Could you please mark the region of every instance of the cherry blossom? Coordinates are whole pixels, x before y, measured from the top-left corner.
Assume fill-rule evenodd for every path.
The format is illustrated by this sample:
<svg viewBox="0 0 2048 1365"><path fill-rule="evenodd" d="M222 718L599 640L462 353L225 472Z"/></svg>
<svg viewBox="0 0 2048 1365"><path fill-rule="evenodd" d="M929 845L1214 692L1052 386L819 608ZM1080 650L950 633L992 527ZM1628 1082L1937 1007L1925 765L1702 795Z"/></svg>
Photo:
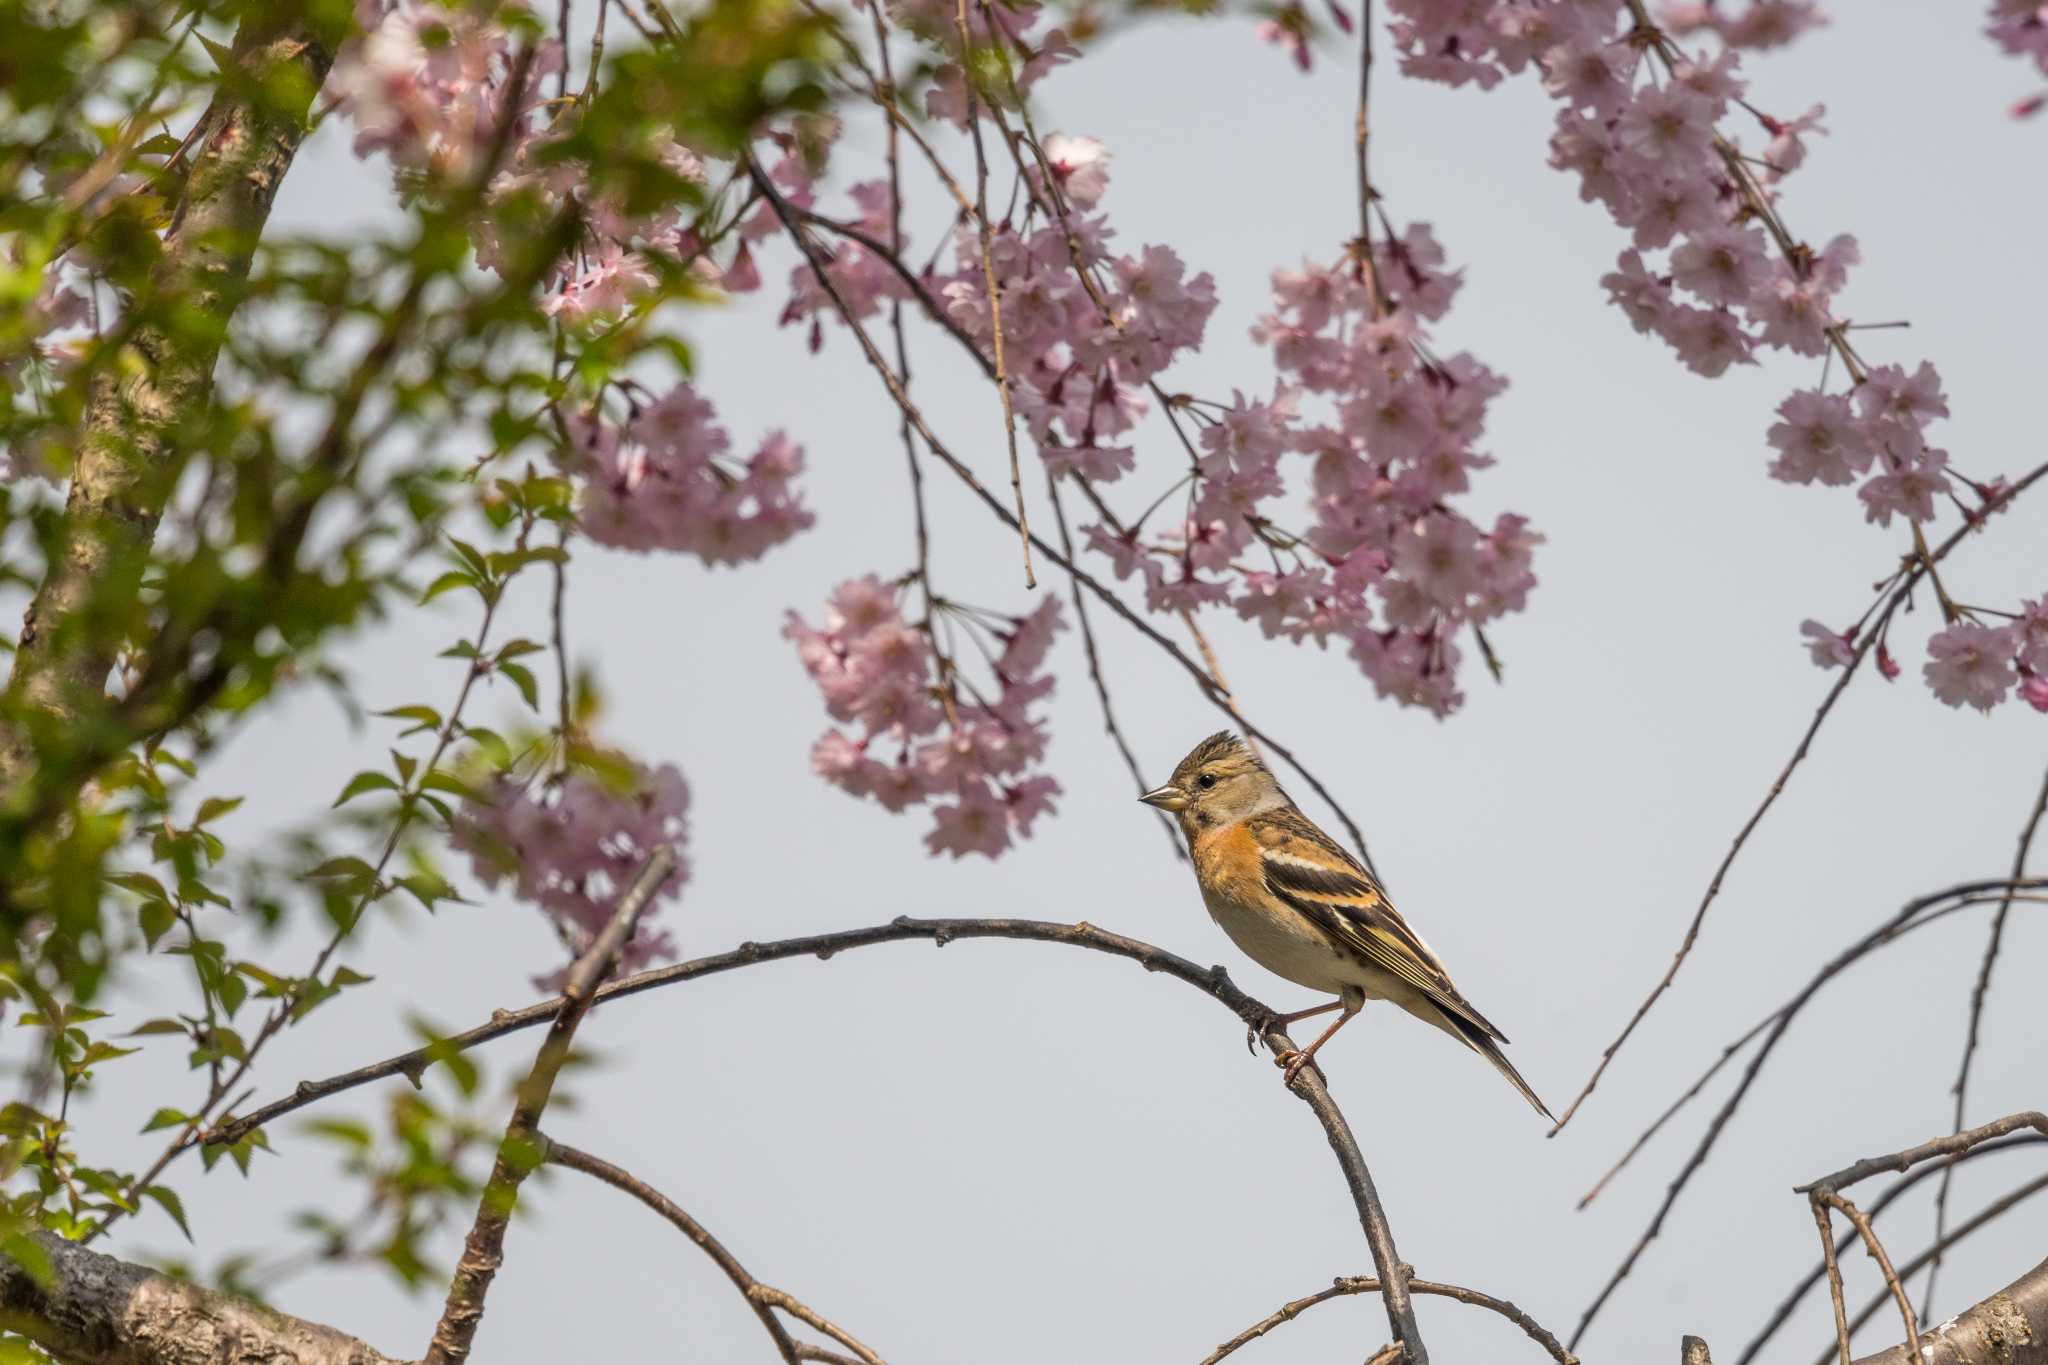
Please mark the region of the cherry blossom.
<svg viewBox="0 0 2048 1365"><path fill-rule="evenodd" d="M2010 628L1994 628L1972 623L1955 624L1933 635L1928 642L1929 661L1922 667L1927 683L1941 701L1956 708L1966 705L1987 713L2006 696L2018 677L2013 665L2014 633Z"/></svg>
<svg viewBox="0 0 2048 1365"><path fill-rule="evenodd" d="M470 855L474 874L490 889L509 882L512 894L538 906L552 921L574 955L588 945L615 912L616 901L649 855L664 844L678 851L678 868L656 895L657 903L679 898L689 870L679 856L687 840L688 788L678 770L668 763L649 770L617 754L603 754L602 762L573 766L550 777L523 781L508 773L493 779L459 809L452 836L454 846ZM667 931L649 927L645 919L620 955L620 970L630 971L676 954ZM538 983L547 990L559 983L559 975Z"/></svg>
<svg viewBox="0 0 2048 1365"><path fill-rule="evenodd" d="M1042 671L1060 620L1058 599L1047 596L1031 614L1007 619L994 640L994 697L960 681L957 668L936 658L929 635L904 619L898 602L904 586L870 576L841 583L830 595L820 629L791 612L783 632L822 693L828 713L838 722L859 727L860 737L829 729L812 748L812 767L819 776L856 796L870 797L893 812L924 804L934 813L926 844L934 854L998 856L1048 811L1060 789L1053 777L1030 770L1045 758L1047 732L1030 708L1051 693L1054 680ZM962 614L957 621L966 629L980 629L986 618Z"/></svg>
<svg viewBox="0 0 2048 1365"><path fill-rule="evenodd" d="M803 453L783 432L771 432L743 463L729 458L730 437L715 421L714 409L691 385L683 382L650 403L637 403L622 422L593 411L571 419L571 472L582 475L577 524L595 542L637 552L665 551L694 554L710 564L736 564L755 559L813 523L793 483L805 463Z"/></svg>

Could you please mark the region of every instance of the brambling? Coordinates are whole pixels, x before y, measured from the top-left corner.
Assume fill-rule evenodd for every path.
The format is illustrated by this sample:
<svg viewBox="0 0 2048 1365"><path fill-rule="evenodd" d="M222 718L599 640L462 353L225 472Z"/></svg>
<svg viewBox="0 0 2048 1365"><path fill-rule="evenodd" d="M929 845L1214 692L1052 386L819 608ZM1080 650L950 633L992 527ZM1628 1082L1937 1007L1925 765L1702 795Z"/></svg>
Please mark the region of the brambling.
<svg viewBox="0 0 2048 1365"><path fill-rule="evenodd" d="M1257 755L1241 740L1225 731L1205 739L1181 761L1169 781L1139 799L1175 815L1188 844L1197 879L1210 914L1238 947L1261 965L1294 983L1339 996L1331 1003L1278 1017L1281 1026L1338 1009L1343 1013L1308 1047L1280 1057L1289 1084L1317 1051L1371 999L1388 1000L1482 1054L1546 1119L1553 1116L1500 1050L1507 1038L1472 1007L1452 983L1441 961L1396 911L1374 877L1295 806Z"/></svg>

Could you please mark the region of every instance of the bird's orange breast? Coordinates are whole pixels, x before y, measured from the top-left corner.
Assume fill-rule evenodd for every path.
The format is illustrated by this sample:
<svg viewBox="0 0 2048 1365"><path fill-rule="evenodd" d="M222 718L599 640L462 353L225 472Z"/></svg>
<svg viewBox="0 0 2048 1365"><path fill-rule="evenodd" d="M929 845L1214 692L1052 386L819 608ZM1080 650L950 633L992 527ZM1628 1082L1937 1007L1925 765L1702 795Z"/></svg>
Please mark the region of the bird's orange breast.
<svg viewBox="0 0 2048 1365"><path fill-rule="evenodd" d="M1193 843L1192 856L1198 879L1205 892L1236 901L1256 901L1264 897L1261 852L1247 822L1239 822L1202 835Z"/></svg>

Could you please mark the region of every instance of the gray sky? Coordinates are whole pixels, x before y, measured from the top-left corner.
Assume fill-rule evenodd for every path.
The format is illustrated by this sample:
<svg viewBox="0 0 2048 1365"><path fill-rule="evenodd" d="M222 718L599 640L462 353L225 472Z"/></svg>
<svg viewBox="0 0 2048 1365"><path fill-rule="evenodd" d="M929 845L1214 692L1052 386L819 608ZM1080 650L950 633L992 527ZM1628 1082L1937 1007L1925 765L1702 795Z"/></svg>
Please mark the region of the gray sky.
<svg viewBox="0 0 2048 1365"><path fill-rule="evenodd" d="M1508 685L1469 673L1467 710L1445 724L1377 701L1351 663L1214 620L1215 641L1250 712L1305 755L1364 823L1396 900L1514 1041L1514 1061L1558 1108L1666 962L1713 866L1826 690L1798 644L1800 620L1853 621L1900 548L1843 490L1786 488L1764 476L1770 409L1814 371L1794 358L1703 382L1629 327L1597 288L1622 235L1543 162L1550 108L1527 81L1484 95L1403 82L1386 63L1376 99L1375 175L1396 220L1428 219L1468 282L1438 338L1507 374L1471 510L1521 510L1548 536L1530 609L1497 628ZM1214 1002L1107 957L1022 944L900 945L746 970L602 1010L582 1033L602 1064L577 1072L548 1129L643 1176L700 1217L763 1279L791 1290L896 1361L1191 1360L1284 1301L1370 1266L1342 1181L1312 1120ZM1213 963L1282 1009L1307 998L1240 958L1210 922L1102 737L1075 634L1061 639L1053 760L1067 789L1059 816L999 865L927 859L920 818L890 817L809 777L805 752L826 718L779 627L846 576L903 569L913 553L892 408L840 330L816 359L774 321L790 256L763 258L769 288L740 307L689 319L705 387L742 446L779 424L807 445L817 528L743 572L583 550L570 578L573 648L600 666L612 701L603 733L650 761L676 761L692 783L691 884L667 920L687 954L912 914L1084 918ZM1916 680L1931 606L1901 623L1906 680L1859 679L1729 882L1689 968L1559 1140L1477 1057L1382 1005L1326 1052L1326 1069L1378 1179L1402 1252L1422 1275L1482 1287L1566 1333L1644 1223L1708 1111L1689 1113L1585 1214L1575 1199L1692 1074L1852 938L1918 892L2003 871L2048 755L2048 718L2011 704L1989 719L1940 707ZM1955 409L1942 442L1974 476L2038 463L2046 127L2002 116L2031 78L1980 36L1978 8L1870 1L1788 52L1751 63L1756 101L1786 116L1825 100L1828 127L1785 203L1796 231L1861 237L1847 308L1914 327L1866 337L1873 360L1936 361ZM1930 929L1831 987L1791 1034L1651 1251L1585 1343L1589 1360L1667 1360L1696 1331L1729 1360L1816 1251L1797 1181L1943 1131L1985 912ZM1167 382L1201 394L1268 390L1271 367L1246 336L1272 268L1330 255L1353 226L1351 62L1333 51L1304 79L1240 22L1169 22L1125 34L1040 87L1041 127L1101 136L1117 154L1108 207L1124 247L1166 240L1220 285L1208 348ZM483 1360L771 1359L756 1322L702 1255L623 1197L565 1175L532 1189L479 1340ZM560 951L535 912L494 899L375 924L350 951L377 978L280 1040L261 1069L264 1095L407 1047L414 1013L454 1030L527 1000ZM316 812L389 736L345 731L328 702L306 695L239 739L215 774L219 790L251 794L240 833ZM187 1205L206 1252L277 1243L291 1210L342 1204L330 1149L283 1122L253 1179L185 1171ZM2028 967L2048 942L2025 909L2013 924L1971 1105L1975 1121L2040 1103L2040 1008ZM1133 744L1157 775L1220 722L1176 671L1124 628L1103 620L1100 635ZM402 1355L423 1350L440 1294L406 1298L371 1271L298 1278L277 1299ZM471 623L437 608L359 642L348 657L370 708L450 696L456 668L424 659ZM961 597L1023 608L1013 540L936 476L935 572ZM343 231L389 202L385 167L357 165L332 128L290 174L279 219ZM1951 559L1955 591L1993 606L2042 590L2043 494ZM918 358L921 401L958 450L995 478L1001 437L994 398L927 339ZM1376 1299L1328 1304L1245 1351L1246 1361L1360 1360L1386 1338ZM1963 1307L2035 1262L2044 1212L2029 1206L1953 1258L1938 1311ZM1422 1329L1440 1360L1538 1358L1504 1322L1456 1304L1422 1302ZM156 1083L99 1102L100 1142L197 1087L159 1067ZM1957 1207L1966 1214L2020 1180L2031 1156L1963 1171ZM175 1230L153 1213L114 1239L120 1254L180 1254ZM1828 1340L1817 1296L1777 1356L1802 1363ZM1924 1246L1930 1222L1919 1203L1887 1216L1895 1257ZM528 1064L531 1034L486 1052L494 1086ZM546 592L536 581L513 613L538 634ZM946 217L930 197L911 228L925 248ZM1138 476L1175 462L1148 427ZM1857 1301L1878 1285L1859 1255L1844 1263ZM517 701L500 688L476 715L509 720ZM134 989L170 1004L176 972ZM1898 1326L1882 1316L1860 1345L1888 1345ZM332 1107L373 1113L387 1091Z"/></svg>

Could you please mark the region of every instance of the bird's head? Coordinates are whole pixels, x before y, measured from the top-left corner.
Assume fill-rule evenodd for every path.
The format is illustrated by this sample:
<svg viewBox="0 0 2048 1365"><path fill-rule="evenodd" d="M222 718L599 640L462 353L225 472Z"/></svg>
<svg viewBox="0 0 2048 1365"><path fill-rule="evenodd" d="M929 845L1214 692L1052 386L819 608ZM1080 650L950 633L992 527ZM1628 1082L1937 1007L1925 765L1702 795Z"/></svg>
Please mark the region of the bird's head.
<svg viewBox="0 0 2048 1365"><path fill-rule="evenodd" d="M1179 763L1167 783L1142 795L1139 800L1176 815L1183 828L1191 837L1201 829L1227 825L1285 804L1288 800L1264 764L1243 740L1228 732L1220 732L1202 741Z"/></svg>

